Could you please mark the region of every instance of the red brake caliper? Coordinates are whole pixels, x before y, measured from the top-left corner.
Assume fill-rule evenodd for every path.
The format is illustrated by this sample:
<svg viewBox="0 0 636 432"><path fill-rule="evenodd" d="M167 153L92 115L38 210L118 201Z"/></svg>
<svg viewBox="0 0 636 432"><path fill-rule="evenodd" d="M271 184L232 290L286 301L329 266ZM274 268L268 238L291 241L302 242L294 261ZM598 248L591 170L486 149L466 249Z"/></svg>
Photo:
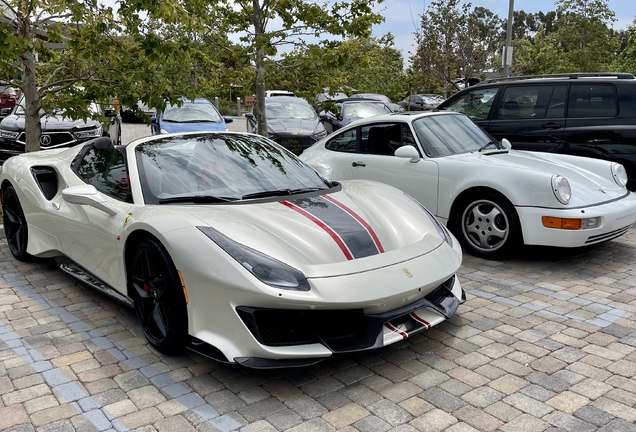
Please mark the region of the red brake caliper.
<svg viewBox="0 0 636 432"><path fill-rule="evenodd" d="M144 286L143 287L145 291L149 292L151 289L150 285L148 283L144 283Z"/></svg>

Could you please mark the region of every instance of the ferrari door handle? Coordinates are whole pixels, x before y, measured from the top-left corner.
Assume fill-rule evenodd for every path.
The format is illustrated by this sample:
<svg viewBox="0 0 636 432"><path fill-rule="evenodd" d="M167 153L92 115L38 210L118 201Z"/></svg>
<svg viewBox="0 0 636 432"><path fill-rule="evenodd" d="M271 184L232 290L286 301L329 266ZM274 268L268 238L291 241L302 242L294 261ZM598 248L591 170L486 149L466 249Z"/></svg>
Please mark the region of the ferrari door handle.
<svg viewBox="0 0 636 432"><path fill-rule="evenodd" d="M561 126L562 125L551 122L543 125L542 124L542 128L547 129L557 129L561 127Z"/></svg>
<svg viewBox="0 0 636 432"><path fill-rule="evenodd" d="M362 162L358 161L359 162L353 162L352 165L354 167L358 167L358 166L362 167L366 167L366 164Z"/></svg>

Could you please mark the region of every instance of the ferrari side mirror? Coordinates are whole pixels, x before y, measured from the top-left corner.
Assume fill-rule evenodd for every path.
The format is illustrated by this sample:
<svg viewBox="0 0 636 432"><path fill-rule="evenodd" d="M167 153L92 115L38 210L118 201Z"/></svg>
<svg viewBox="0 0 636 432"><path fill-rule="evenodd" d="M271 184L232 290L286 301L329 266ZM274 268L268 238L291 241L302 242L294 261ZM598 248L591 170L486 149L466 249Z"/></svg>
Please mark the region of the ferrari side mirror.
<svg viewBox="0 0 636 432"><path fill-rule="evenodd" d="M510 141L505 138L503 138L501 142L502 146L507 150L511 149L512 147Z"/></svg>
<svg viewBox="0 0 636 432"><path fill-rule="evenodd" d="M87 205L98 209L111 216L113 216L119 213L119 209L118 209L107 201L97 190L93 185L80 185L67 188L62 191L62 197L67 203L81 205Z"/></svg>
<svg viewBox="0 0 636 432"><path fill-rule="evenodd" d="M316 171L324 178L329 181L332 172L332 168L330 165L323 163L317 163L315 167Z"/></svg>

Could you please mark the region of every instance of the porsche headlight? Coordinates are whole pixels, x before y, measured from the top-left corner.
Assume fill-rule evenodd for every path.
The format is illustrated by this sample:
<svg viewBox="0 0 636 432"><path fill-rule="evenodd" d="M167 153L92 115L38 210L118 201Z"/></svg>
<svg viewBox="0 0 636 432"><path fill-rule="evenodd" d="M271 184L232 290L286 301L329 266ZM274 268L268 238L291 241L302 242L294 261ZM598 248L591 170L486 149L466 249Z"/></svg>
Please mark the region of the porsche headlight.
<svg viewBox="0 0 636 432"><path fill-rule="evenodd" d="M558 175L554 175L552 178L552 189L554 194L558 201L564 204L568 204L571 197L571 188L569 182L565 177Z"/></svg>
<svg viewBox="0 0 636 432"><path fill-rule="evenodd" d="M271 257L239 243L234 241L213 228L209 227L196 227L203 233L237 261L247 270L257 278L264 283L275 288L287 290L304 291L310 291L309 283L302 272Z"/></svg>
<svg viewBox="0 0 636 432"><path fill-rule="evenodd" d="M0 137L3 138L14 140L19 136L20 132L16 132L4 129L0 129Z"/></svg>
<svg viewBox="0 0 636 432"><path fill-rule="evenodd" d="M79 130L73 131L73 133L77 139L81 139L79 140L85 139L101 137L102 135L102 128L100 125L99 127L86 130Z"/></svg>
<svg viewBox="0 0 636 432"><path fill-rule="evenodd" d="M435 216L426 209L421 203L411 196L406 193L403 194L408 197L420 206L427 215L433 224L436 228L440 236L445 241L453 248L453 238L449 231L437 220Z"/></svg>
<svg viewBox="0 0 636 432"><path fill-rule="evenodd" d="M623 187L625 187L628 181L627 173L623 165L618 163L611 163L611 172L614 179L617 184Z"/></svg>

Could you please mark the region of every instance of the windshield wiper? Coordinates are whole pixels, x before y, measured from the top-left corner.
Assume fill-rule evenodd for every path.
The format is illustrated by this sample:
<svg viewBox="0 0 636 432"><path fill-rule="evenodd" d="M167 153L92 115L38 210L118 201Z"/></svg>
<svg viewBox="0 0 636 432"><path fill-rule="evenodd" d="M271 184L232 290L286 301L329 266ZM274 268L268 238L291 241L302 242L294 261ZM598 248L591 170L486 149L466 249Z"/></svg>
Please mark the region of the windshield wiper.
<svg viewBox="0 0 636 432"><path fill-rule="evenodd" d="M283 189L279 190L264 191L243 195L241 199L262 198L297 194L316 191L321 190L327 189L325 188L314 187L316 188Z"/></svg>
<svg viewBox="0 0 636 432"><path fill-rule="evenodd" d="M169 198L159 199L159 204L180 203L196 203L194 204L205 203L230 202L239 200L239 198L207 195L197 195L193 196L189 196L173 197Z"/></svg>
<svg viewBox="0 0 636 432"><path fill-rule="evenodd" d="M497 142L495 141L491 141L480 147L481 148L477 151L481 152L485 150L488 147L492 145L495 145L496 148L498 148L497 146Z"/></svg>

